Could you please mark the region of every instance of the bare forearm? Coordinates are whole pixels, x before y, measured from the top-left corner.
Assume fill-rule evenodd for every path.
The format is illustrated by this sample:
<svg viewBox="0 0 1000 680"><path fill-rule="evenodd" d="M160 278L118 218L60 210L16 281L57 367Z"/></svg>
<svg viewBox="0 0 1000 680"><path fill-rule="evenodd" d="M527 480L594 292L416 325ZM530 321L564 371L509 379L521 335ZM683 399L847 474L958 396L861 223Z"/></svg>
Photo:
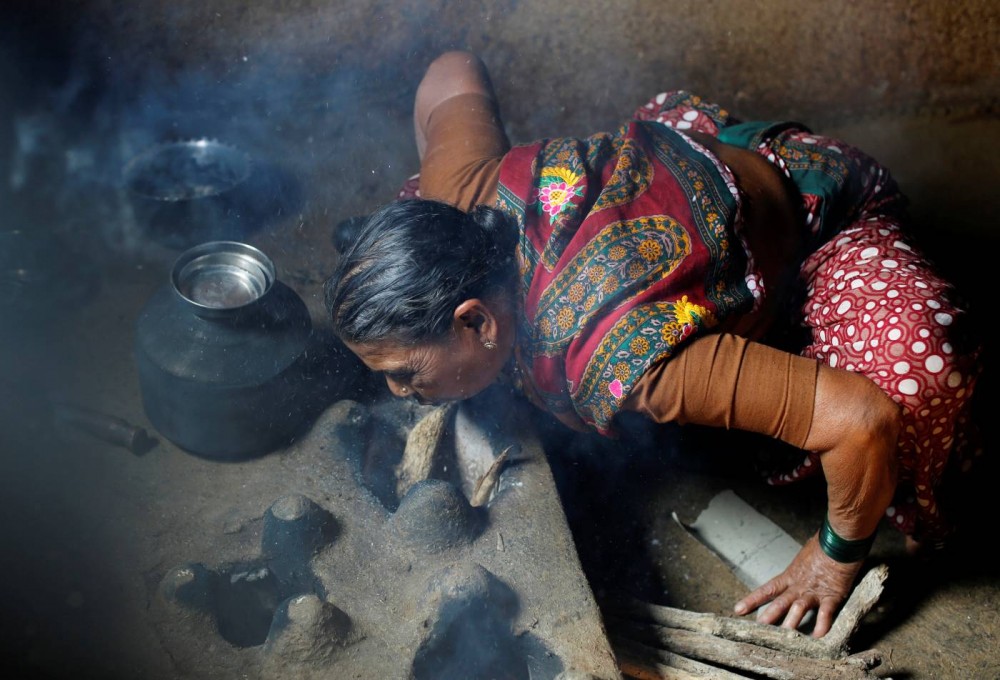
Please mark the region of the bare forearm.
<svg viewBox="0 0 1000 680"><path fill-rule="evenodd" d="M821 366L818 374L812 426L804 448L821 453L820 458L827 484L829 522L836 534L848 540L863 539L872 535L892 499L896 484L896 442L900 425L899 408L884 392L868 379L857 374Z"/></svg>
<svg viewBox="0 0 1000 680"><path fill-rule="evenodd" d="M899 424L899 407L866 376L834 368L731 335L721 334L699 338L668 362L654 366L639 381L623 407L645 413L655 420L737 428L773 436L794 446L818 453L828 484L831 526L845 539L871 536L891 498L895 487L895 447Z"/></svg>

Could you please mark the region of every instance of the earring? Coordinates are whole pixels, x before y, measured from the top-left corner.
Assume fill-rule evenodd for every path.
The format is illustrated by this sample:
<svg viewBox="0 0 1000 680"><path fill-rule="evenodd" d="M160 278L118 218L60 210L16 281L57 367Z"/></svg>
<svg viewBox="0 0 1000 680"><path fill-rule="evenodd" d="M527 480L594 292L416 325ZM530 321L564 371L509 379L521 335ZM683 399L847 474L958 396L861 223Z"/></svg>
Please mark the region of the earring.
<svg viewBox="0 0 1000 680"><path fill-rule="evenodd" d="M404 395L406 395L408 392L409 391L407 387L403 386L401 386L400 389L400 393Z"/></svg>
<svg viewBox="0 0 1000 680"><path fill-rule="evenodd" d="M497 344L494 342L489 340L482 343L484 348L488 350L493 350L497 348Z"/></svg>

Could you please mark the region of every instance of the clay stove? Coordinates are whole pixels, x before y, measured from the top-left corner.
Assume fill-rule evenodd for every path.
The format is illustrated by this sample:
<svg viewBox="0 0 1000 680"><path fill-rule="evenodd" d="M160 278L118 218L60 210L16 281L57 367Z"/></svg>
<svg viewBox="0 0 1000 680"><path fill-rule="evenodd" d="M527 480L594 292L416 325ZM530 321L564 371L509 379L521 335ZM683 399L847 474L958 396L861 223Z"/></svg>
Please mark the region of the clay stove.
<svg viewBox="0 0 1000 680"><path fill-rule="evenodd" d="M165 643L185 677L210 677L221 668L227 677L471 679L621 678L594 599L582 571L551 472L522 406L498 387L452 408L444 419L441 411L395 400L370 405L343 399L325 411L306 437L285 453L291 486L261 517L244 517L228 532L239 534L241 549L230 555L191 555L190 562L173 566L160 582L152 609ZM424 479L413 480L408 489L398 484L404 449L435 420L443 425ZM500 453L507 452L498 476L487 475ZM489 492L476 494L476 485L488 477Z"/></svg>

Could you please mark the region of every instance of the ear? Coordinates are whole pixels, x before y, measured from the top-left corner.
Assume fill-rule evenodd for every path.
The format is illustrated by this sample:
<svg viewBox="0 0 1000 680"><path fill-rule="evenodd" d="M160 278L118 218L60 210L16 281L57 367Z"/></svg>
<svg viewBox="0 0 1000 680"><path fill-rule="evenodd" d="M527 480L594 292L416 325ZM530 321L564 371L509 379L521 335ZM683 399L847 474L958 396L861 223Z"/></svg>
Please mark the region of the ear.
<svg viewBox="0 0 1000 680"><path fill-rule="evenodd" d="M457 333L473 333L477 342L496 341L498 330L497 317L493 310L481 299L476 298L466 300L457 306L454 312L453 327Z"/></svg>

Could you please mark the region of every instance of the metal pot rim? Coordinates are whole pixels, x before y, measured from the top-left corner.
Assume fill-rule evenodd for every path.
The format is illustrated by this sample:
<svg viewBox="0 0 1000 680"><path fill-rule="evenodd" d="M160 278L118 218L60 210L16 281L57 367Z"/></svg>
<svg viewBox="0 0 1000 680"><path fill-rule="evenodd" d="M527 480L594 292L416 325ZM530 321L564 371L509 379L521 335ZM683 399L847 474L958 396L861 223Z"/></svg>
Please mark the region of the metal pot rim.
<svg viewBox="0 0 1000 680"><path fill-rule="evenodd" d="M233 190L247 180L252 170L253 164L250 155L233 146L208 138L201 138L161 143L148 149L131 159L125 166L123 174L125 188L136 196L155 201L174 202L197 200L221 195ZM233 171L232 177L228 177L217 186L207 185L195 186L185 195L176 195L176 192L148 190L141 180L145 173L151 172L153 163L165 153L175 149L190 150L192 154L198 154L212 156L225 160ZM150 182L155 184L155 179Z"/></svg>
<svg viewBox="0 0 1000 680"><path fill-rule="evenodd" d="M171 284L178 298L200 316L210 318L229 316L254 306L270 291L276 280L276 271L272 260L258 248L245 243L234 241L210 241L189 248L177 258L171 272ZM233 285L243 289L245 299L239 298L231 304L207 304L191 292L197 286L199 277L214 275L213 282L225 286Z"/></svg>

